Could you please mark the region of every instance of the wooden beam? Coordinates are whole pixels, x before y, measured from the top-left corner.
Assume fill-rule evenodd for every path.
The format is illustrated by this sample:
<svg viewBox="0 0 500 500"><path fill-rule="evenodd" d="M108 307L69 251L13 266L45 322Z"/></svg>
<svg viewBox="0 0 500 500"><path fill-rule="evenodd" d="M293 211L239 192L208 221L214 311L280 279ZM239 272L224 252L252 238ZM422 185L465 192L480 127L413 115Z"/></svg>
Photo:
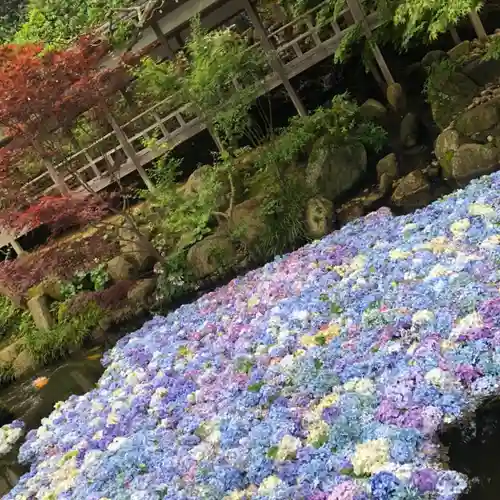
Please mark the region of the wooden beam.
<svg viewBox="0 0 500 500"><path fill-rule="evenodd" d="M478 38L482 41L486 41L488 38L488 36L486 32L483 24L477 12L478 11L471 11L469 14L469 18L472 24L476 34Z"/></svg>
<svg viewBox="0 0 500 500"><path fill-rule="evenodd" d="M116 136L125 153L136 169L144 182L149 191L153 191L154 186L142 165L132 145L116 120L108 106L105 103L101 104L101 108L104 113Z"/></svg>
<svg viewBox="0 0 500 500"><path fill-rule="evenodd" d="M157 38L166 56L170 59L174 59L175 55L172 49L169 44L168 40L166 36L163 32L159 25L156 21L151 22L151 27Z"/></svg>
<svg viewBox="0 0 500 500"><path fill-rule="evenodd" d="M461 43L461 40L457 31L455 27L451 27L453 28L450 28L450 32L453 42L457 45Z"/></svg>
<svg viewBox="0 0 500 500"><path fill-rule="evenodd" d="M361 24L366 37L370 44L372 52L388 86L396 82L395 81L389 69L377 43L372 40L372 31L368 23L362 6L359 0L346 0L350 11L355 22Z"/></svg>
<svg viewBox="0 0 500 500"><path fill-rule="evenodd" d="M240 0L242 8L245 10L256 30L259 38L260 38L265 51L269 56L271 65L273 69L278 75L282 82L299 114L302 116L307 116L307 111L300 98L290 82L287 75L286 70L279 57L275 48L268 37L265 29L256 10L249 0Z"/></svg>
<svg viewBox="0 0 500 500"><path fill-rule="evenodd" d="M10 242L11 245L14 250L18 256L19 256L25 253L24 249L22 247L19 243L19 242L14 239L13 238Z"/></svg>

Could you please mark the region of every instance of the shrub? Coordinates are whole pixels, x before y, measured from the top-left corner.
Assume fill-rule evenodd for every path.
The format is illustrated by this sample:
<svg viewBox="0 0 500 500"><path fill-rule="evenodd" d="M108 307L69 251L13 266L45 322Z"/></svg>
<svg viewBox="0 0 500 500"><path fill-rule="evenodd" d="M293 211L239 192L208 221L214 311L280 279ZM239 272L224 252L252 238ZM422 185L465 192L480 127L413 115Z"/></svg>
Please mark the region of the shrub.
<svg viewBox="0 0 500 500"><path fill-rule="evenodd" d="M54 241L35 251L28 253L13 260L0 262L0 282L12 293L25 294L27 290L41 282L49 275L63 280L71 280L76 269L85 270L95 268L96 262L104 260L108 257L119 254L119 242L115 239L108 239L103 231L98 231L87 237L83 238L63 239Z"/></svg>
<svg viewBox="0 0 500 500"><path fill-rule="evenodd" d="M88 337L97 326L104 315L104 311L94 302L89 302L84 309L79 310L75 315L70 316L60 315L62 320L48 331L41 331L35 328L30 329L25 332L23 340L24 346L35 360L39 363L46 364L59 358L81 347Z"/></svg>

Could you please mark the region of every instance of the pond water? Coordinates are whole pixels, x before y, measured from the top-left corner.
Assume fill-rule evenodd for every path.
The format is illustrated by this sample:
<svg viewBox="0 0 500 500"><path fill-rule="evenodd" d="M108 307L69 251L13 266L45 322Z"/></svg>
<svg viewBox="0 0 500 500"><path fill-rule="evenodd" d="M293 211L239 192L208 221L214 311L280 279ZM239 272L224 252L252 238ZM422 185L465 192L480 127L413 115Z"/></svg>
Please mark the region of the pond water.
<svg viewBox="0 0 500 500"><path fill-rule="evenodd" d="M448 449L449 462L450 468L457 470L467 475L471 480L471 485L468 492L462 496L461 500L498 500L500 496L500 461L499 457L500 443L500 398L496 397L486 400L474 413L457 424L444 429L441 435L441 441Z"/></svg>
<svg viewBox="0 0 500 500"><path fill-rule="evenodd" d="M0 400L4 406L10 410L15 417L24 421L28 430L39 427L41 419L50 414L56 402L66 399L73 394L82 394L93 389L104 370L100 361L105 345L82 352L58 365L50 366L36 371L36 377L46 376L49 380L45 386L38 390L33 387L33 376L26 377L0 391ZM10 453L0 459L0 495L7 493L21 475L29 470L17 463L18 445Z"/></svg>

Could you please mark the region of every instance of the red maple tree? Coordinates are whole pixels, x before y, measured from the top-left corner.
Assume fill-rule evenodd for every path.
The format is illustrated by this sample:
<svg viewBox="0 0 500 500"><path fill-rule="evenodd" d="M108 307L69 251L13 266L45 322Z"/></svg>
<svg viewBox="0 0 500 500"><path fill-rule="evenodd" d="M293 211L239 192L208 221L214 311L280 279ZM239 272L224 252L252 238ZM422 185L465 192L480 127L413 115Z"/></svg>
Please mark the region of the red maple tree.
<svg viewBox="0 0 500 500"><path fill-rule="evenodd" d="M57 150L57 143L54 139L56 130L70 130L80 114L96 106L109 113L106 101L107 97L125 84L129 78L124 65L119 65L112 69L103 69L102 60L108 49L107 44L85 35L72 47L63 50L46 52L42 46L29 44L21 46L8 45L0 46L0 126L11 139L7 146L0 148L0 230L15 235L31 230L41 225L49 227L54 234L70 228L101 220L107 212L120 212L137 239L149 253L162 262L163 258L137 226L128 212L116 210L115 200L94 192L84 183L79 191L71 193L63 178L71 173L69 163L61 160L67 155L61 149ZM46 169L61 193L55 196L35 192L28 186L19 166L27 151L36 154L37 158ZM29 285L40 279L43 270L24 265L21 258L20 262L3 264L0 281L10 289L15 288L15 281ZM61 257L59 252L48 252L47 257L55 262L45 263L44 269L57 267ZM94 241L92 255L99 254L99 249ZM103 247L109 242L100 239ZM53 165L63 165L58 169Z"/></svg>
<svg viewBox="0 0 500 500"><path fill-rule="evenodd" d="M123 84L126 74L121 67L112 70L102 69L101 65L103 57L108 51L107 44L90 36L82 36L71 48L55 51L45 51L43 46L35 44L0 46L0 125L11 140L8 145L0 149L0 226L12 232L34 228L43 223L59 229L68 225L71 221L77 224L103 215L103 198L93 199L92 193L80 194L71 193L64 179L67 172L56 170L55 165L61 160L61 152L53 148L53 134L60 128L69 128L80 114L98 103L103 102L107 95ZM25 185L26 178L21 174L19 166L27 149L36 154L38 160L49 173L60 193L61 197L40 195Z"/></svg>

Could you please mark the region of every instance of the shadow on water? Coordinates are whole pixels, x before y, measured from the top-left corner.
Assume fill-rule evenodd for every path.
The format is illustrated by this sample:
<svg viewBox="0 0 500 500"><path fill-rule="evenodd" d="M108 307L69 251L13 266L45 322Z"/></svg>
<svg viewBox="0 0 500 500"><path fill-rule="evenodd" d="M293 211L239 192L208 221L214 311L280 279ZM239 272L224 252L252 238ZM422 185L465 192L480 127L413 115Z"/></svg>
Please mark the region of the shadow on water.
<svg viewBox="0 0 500 500"><path fill-rule="evenodd" d="M442 432L440 437L442 444L448 448L449 464L450 468L466 474L470 479L471 484L468 491L459 500L498 500L500 496L500 461L499 457L500 443L500 398L496 397L486 400L474 413L455 425L446 427Z"/></svg>

